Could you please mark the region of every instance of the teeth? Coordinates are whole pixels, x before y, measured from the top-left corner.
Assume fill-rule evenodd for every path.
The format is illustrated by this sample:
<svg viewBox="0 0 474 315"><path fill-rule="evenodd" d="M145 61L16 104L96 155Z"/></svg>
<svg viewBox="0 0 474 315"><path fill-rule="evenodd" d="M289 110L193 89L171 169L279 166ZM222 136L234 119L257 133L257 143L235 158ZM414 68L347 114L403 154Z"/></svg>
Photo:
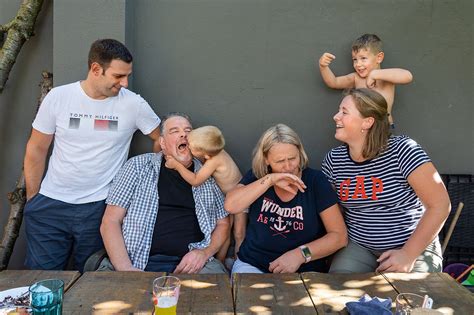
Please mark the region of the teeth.
<svg viewBox="0 0 474 315"><path fill-rule="evenodd" d="M343 128L343 126L338 124L337 123L336 128Z"/></svg>

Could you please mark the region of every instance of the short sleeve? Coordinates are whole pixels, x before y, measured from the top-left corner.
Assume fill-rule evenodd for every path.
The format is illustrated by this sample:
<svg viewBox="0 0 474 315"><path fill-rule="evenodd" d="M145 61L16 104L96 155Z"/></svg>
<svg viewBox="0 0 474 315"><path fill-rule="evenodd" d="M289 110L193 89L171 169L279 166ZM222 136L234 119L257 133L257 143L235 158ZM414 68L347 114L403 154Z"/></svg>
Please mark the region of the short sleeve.
<svg viewBox="0 0 474 315"><path fill-rule="evenodd" d="M321 167L321 169L324 174L327 178L331 184L335 185L335 177L334 179L333 169L332 165L333 165L331 157L331 152L328 152L323 160Z"/></svg>
<svg viewBox="0 0 474 315"><path fill-rule="evenodd" d="M160 118L156 114L150 106L141 96L137 96L139 109L136 119L136 124L138 129L145 135L147 135L157 128L160 122Z"/></svg>
<svg viewBox="0 0 474 315"><path fill-rule="evenodd" d="M423 164L431 161L426 153L417 142L413 140L408 137L403 137L400 141L398 145L397 151L398 155L398 162L402 175L406 178L417 168Z"/></svg>
<svg viewBox="0 0 474 315"><path fill-rule="evenodd" d="M132 158L125 163L116 175L112 183L108 196L106 200L106 204L118 206L125 209L129 209L132 199L133 195L138 183L138 174L135 166L135 162L136 158Z"/></svg>
<svg viewBox="0 0 474 315"><path fill-rule="evenodd" d="M32 124L33 128L45 134L54 134L56 130L56 125L55 104L57 101L57 90L52 89L46 96L43 100L40 106L37 114Z"/></svg>
<svg viewBox="0 0 474 315"><path fill-rule="evenodd" d="M256 176L253 174L252 170L250 170L246 172L246 173L242 178L239 183L239 184L246 185L250 184L257 180Z"/></svg>
<svg viewBox="0 0 474 315"><path fill-rule="evenodd" d="M315 194L317 213L321 213L328 208L338 203L338 198L336 193L324 174L321 172L317 171L313 182L315 186L314 192Z"/></svg>

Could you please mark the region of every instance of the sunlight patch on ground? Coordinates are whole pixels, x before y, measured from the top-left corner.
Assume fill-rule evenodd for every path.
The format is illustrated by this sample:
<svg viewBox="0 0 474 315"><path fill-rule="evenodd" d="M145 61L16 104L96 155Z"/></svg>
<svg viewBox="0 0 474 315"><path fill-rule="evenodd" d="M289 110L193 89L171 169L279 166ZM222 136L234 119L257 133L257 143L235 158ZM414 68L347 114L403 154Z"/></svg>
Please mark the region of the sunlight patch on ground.
<svg viewBox="0 0 474 315"><path fill-rule="evenodd" d="M272 300L273 299L273 295L269 294L262 294L264 295L260 295L260 299L266 301Z"/></svg>
<svg viewBox="0 0 474 315"><path fill-rule="evenodd" d="M260 289L274 287L275 285L271 283L259 283L255 284L249 287L252 288Z"/></svg>
<svg viewBox="0 0 474 315"><path fill-rule="evenodd" d="M285 281L284 283L288 284L292 284L292 285L296 284L300 284L302 283L301 279L296 279L298 280L293 280Z"/></svg>
<svg viewBox="0 0 474 315"><path fill-rule="evenodd" d="M93 305L93 310L95 314L115 314L120 312L128 308L132 307L132 305L124 302L125 301L106 301L108 302L104 302Z"/></svg>
<svg viewBox="0 0 474 315"><path fill-rule="evenodd" d="M190 288L199 289L207 288L215 286L217 286L217 284L205 282L203 282L195 280L182 280L181 282L181 286L190 287Z"/></svg>
<svg viewBox="0 0 474 315"><path fill-rule="evenodd" d="M270 308L263 306L252 306L248 309L252 312L259 313L266 312L270 312Z"/></svg>
<svg viewBox="0 0 474 315"><path fill-rule="evenodd" d="M439 308L436 308L434 309L446 315L452 315L454 314L454 310L452 308L448 307L443 307Z"/></svg>
<svg viewBox="0 0 474 315"><path fill-rule="evenodd" d="M290 306L308 306L313 307L313 304L310 297L309 296L301 299L290 304Z"/></svg>
<svg viewBox="0 0 474 315"><path fill-rule="evenodd" d="M343 285L350 288L358 288L366 286L369 286L375 283L373 280L349 280L351 281L346 281Z"/></svg>

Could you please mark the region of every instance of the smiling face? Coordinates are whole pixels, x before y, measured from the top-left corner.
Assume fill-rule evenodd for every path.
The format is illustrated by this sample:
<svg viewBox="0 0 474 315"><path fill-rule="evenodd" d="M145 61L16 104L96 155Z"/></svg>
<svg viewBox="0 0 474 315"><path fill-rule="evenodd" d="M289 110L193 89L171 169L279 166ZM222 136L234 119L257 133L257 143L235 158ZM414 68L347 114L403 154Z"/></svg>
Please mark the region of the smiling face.
<svg viewBox="0 0 474 315"><path fill-rule="evenodd" d="M300 161L300 154L298 149L295 145L291 144L283 143L276 143L269 150L265 159L266 164L271 167L272 173L290 173L297 176L301 176Z"/></svg>
<svg viewBox="0 0 474 315"><path fill-rule="evenodd" d="M132 63L127 63L121 60L115 59L110 62L110 63L106 70L104 71L102 66L95 62L91 66L91 71L95 79L94 82L94 86L98 95L102 98L117 96L119 92L122 87L127 88L128 86L128 78L132 71Z"/></svg>
<svg viewBox="0 0 474 315"><path fill-rule="evenodd" d="M192 129L190 122L186 118L179 116L173 116L165 121L162 135L160 135L160 144L164 155L170 155L186 167L190 167L192 160L192 156L188 144L187 140L187 136Z"/></svg>
<svg viewBox="0 0 474 315"><path fill-rule="evenodd" d="M356 104L352 96L346 96L342 101L339 107L339 111L335 114L333 118L336 123L336 129L335 138L340 141L350 145L353 144L363 143L367 132L364 132L372 126L373 122L373 118L371 117L364 118L356 107Z"/></svg>
<svg viewBox="0 0 474 315"><path fill-rule="evenodd" d="M366 78L371 71L375 69L379 69L380 65L383 60L383 52L378 52L380 53L374 54L370 49L362 48L357 51L352 51L353 66L358 75L362 78Z"/></svg>

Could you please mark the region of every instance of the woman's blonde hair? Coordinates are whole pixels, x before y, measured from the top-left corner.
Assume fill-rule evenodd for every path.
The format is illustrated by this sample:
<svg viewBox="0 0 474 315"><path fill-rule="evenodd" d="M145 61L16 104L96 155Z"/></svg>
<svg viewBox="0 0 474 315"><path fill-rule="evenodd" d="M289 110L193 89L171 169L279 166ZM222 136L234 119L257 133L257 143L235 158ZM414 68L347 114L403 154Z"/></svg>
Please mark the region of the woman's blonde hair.
<svg viewBox="0 0 474 315"><path fill-rule="evenodd" d="M388 117L387 103L384 97L376 91L365 88L358 89L349 89L344 92L344 96L351 96L354 101L356 106L362 117L366 118L371 116L374 120L373 125L367 130L367 134L362 153L363 157L367 159L372 159L380 155L386 148L388 140L390 136L390 129Z"/></svg>
<svg viewBox="0 0 474 315"><path fill-rule="evenodd" d="M278 143L282 143L295 145L299 151L300 163L300 169L302 170L308 166L308 158L300 139L296 132L286 125L282 124L278 124L267 129L259 140L253 152L252 168L253 172L257 178L261 178L270 173L270 171L265 161L272 146Z"/></svg>
<svg viewBox="0 0 474 315"><path fill-rule="evenodd" d="M204 126L193 130L189 133L187 137L189 142L192 146L193 150L198 150L207 154L211 156L215 156L222 151L225 145L225 140L221 131L217 127L213 126Z"/></svg>

